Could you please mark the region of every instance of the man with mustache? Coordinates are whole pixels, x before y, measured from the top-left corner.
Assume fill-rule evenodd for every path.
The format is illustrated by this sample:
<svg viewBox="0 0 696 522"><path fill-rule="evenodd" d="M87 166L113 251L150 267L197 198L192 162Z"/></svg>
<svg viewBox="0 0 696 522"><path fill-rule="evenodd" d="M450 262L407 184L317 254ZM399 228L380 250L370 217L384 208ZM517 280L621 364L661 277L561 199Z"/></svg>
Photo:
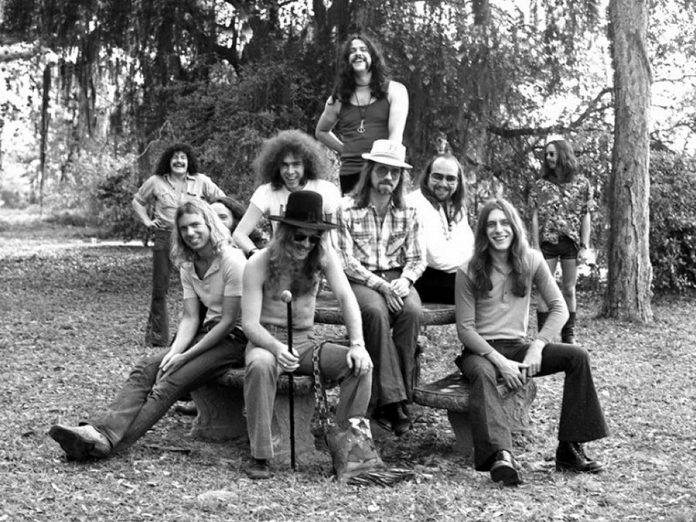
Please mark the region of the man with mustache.
<svg viewBox="0 0 696 522"><path fill-rule="evenodd" d="M410 430L411 424L405 404L412 399L416 342L422 320L421 301L413 285L426 268L422 234L415 208L406 204L404 194L406 170L412 168L405 160L405 148L401 143L389 140L376 140L369 153L362 155L365 160L359 180L351 197L345 198L338 216L337 246L346 274L360 306L366 346L374 364L370 409L376 422L400 436Z"/></svg>
<svg viewBox="0 0 696 522"><path fill-rule="evenodd" d="M387 72L382 56L375 44L364 35L355 34L348 37L338 52L336 77L334 87L316 127L315 134L317 139L341 155L340 182L342 194L349 194L359 179L362 166L362 154L368 152L376 139L388 139L401 143L409 108L408 94L405 85L387 78Z"/></svg>

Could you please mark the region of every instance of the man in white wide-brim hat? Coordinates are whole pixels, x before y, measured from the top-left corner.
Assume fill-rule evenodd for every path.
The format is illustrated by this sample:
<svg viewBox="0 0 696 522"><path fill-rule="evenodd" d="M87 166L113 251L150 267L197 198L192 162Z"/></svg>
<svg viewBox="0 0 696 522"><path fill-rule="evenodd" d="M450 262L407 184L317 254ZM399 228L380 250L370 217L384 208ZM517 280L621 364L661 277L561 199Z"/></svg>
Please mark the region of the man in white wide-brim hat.
<svg viewBox="0 0 696 522"><path fill-rule="evenodd" d="M373 419L380 425L400 436L412 428L406 405L412 399L416 343L422 319L421 301L413 285L423 272L426 265L424 243L415 208L407 204L405 198L405 184L406 170L413 168L405 161L406 149L401 143L390 140L375 140L370 152L362 155L365 161L360 178L351 198L345 198L338 216L338 249L345 271L360 306L366 345L374 364L370 409Z"/></svg>

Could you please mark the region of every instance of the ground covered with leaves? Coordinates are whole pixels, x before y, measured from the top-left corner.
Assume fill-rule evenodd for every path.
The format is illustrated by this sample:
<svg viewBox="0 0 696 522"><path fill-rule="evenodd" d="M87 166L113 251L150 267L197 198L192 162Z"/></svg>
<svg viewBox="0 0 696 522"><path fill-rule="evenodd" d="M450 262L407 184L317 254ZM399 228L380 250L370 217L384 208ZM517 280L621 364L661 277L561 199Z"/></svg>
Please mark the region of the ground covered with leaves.
<svg viewBox="0 0 696 522"><path fill-rule="evenodd" d="M46 432L55 421L74 424L100 411L112 398L136 359L153 351L142 344L150 287L150 251L140 246L111 245L90 239L88 231L35 223L24 226L5 222L0 228L0 401L2 405L0 455L0 520L513 520L517 521L624 520L696 521L696 494L694 490L696 374L694 319L696 312L695 295L659 297L654 300L655 323L645 326L595 318L600 299L588 293L580 296L578 337L591 352L595 379L611 430L611 437L588 445L588 453L608 465L605 472L594 477L559 474L552 468L562 378L539 378L530 434L517 441L516 454L524 469L525 484L513 489L500 488L453 451L454 437L444 412L414 406L414 431L399 439L384 435L377 440L384 459L391 465L415 469L416 480L388 488L339 485L332 480L328 457L301 459L295 474L285 464L273 463L274 478L252 483L242 471L249 451L245 442L207 443L188 438L191 418L172 412L127 452L106 460L83 463L68 462ZM429 381L453 371L452 361L459 348L453 327L429 328L422 378ZM172 317L177 317L180 292L173 278Z"/></svg>

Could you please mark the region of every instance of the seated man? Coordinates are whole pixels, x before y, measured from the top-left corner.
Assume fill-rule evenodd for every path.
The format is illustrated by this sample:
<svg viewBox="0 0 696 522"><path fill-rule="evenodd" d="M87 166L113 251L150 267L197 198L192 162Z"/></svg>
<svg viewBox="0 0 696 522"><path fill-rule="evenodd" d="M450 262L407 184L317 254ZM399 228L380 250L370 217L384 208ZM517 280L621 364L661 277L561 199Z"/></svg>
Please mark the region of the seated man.
<svg viewBox="0 0 696 522"><path fill-rule="evenodd" d="M252 459L246 473L253 479L270 478L268 460L274 456L271 427L277 381L282 372L293 372L304 375L313 375L313 347L316 343L312 335L316 295L323 274L341 306L350 340L350 348L332 343L323 344L320 355L320 371L325 378L342 383L335 419L340 429L358 423L366 414L370 398L372 363L364 345L359 308L337 257L324 232L336 226L322 220L322 196L313 191L296 191L289 195L285 216L269 216L278 223L274 238L268 247L251 257L244 272L243 288L246 293L242 305L242 320L249 343L246 353L246 368L244 392ZM287 309L280 295L286 290L290 290L294 302L292 319L293 353L288 350Z"/></svg>
<svg viewBox="0 0 696 522"><path fill-rule="evenodd" d="M405 162L405 148L400 143L388 140L376 140L370 153L362 155L366 160L352 198L344 198L338 217L339 225L337 244L346 274L360 306L367 349L374 363L370 410L374 419L382 426L398 435L406 433L412 427L405 402L412 400L416 342L422 319L421 301L413 285L426 267L420 228L415 210L404 201L405 170L412 167Z"/></svg>
<svg viewBox="0 0 696 522"><path fill-rule="evenodd" d="M457 268L473 254L473 234L467 220L465 180L462 166L456 158L450 154L446 153L435 156L427 165L420 181L420 188L407 195L407 201L417 209L418 214L425 239L427 266L422 276L416 281L415 286L423 302L454 304L454 285Z"/></svg>
<svg viewBox="0 0 696 522"><path fill-rule="evenodd" d="M564 372L565 376L556 455L556 470L597 473L602 470L602 465L586 456L581 443L607 437L608 431L593 382L588 351L575 345L550 343L567 319L568 311L561 293L540 252L529 248L520 216L507 200L495 199L485 204L480 213L476 229L474 256L458 270L456 278L456 306L457 330L464 349L457 362L464 376L470 383L471 424L473 433L475 469L479 471L490 471L492 481L514 486L521 482L519 466L511 453L512 444L509 424L502 407L502 399L496 388L497 378L501 377L509 388L517 389L532 377ZM550 310L547 321L531 342L526 340L532 282Z"/></svg>

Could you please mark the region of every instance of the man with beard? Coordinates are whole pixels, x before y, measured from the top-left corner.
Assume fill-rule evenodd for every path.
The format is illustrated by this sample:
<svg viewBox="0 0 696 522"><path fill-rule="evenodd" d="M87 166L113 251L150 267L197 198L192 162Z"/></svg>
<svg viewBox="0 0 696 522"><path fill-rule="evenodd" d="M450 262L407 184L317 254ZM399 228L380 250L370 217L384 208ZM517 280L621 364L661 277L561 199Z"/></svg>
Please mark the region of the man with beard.
<svg viewBox="0 0 696 522"><path fill-rule="evenodd" d="M279 222L271 244L250 258L244 271L243 284L242 322L248 339L244 393L252 460L246 471L251 479L270 478L269 459L274 456L272 425L277 381L282 372L313 375L313 354L316 343L312 334L317 290L323 274L341 308L350 340L350 347L329 343L323 344L318 355L322 378L340 383L340 394L336 412L336 423L341 430L350 427L361 429L369 438L369 424L364 421L370 399L372 362L365 348L359 308L336 254L324 232L336 226L323 219L321 194L311 191L296 191L289 194L285 216L273 215L269 219ZM292 319L293 353L288 349L287 309L280 295L290 290L294 305ZM353 466L364 466L367 462L356 462Z"/></svg>
<svg viewBox="0 0 696 522"><path fill-rule="evenodd" d="M375 365L370 406L373 418L383 427L400 436L412 427L405 404L412 399L416 342L422 319L421 301L417 292L413 287L425 268L423 242L415 208L407 205L404 198L405 170L412 168L405 160L405 147L398 142L387 140L376 140L369 154L362 154L365 161L360 178L351 198L344 199L338 218L337 246L346 274L360 306L367 349Z"/></svg>
<svg viewBox="0 0 696 522"><path fill-rule="evenodd" d="M387 78L387 73L382 56L374 42L360 33L348 37L338 52L335 85L315 129L316 138L330 148L339 153L341 158L340 177L341 190L344 195L350 193L360 177L362 162L361 154L368 152L376 139L389 139L401 143L409 108L408 94L405 85Z"/></svg>
<svg viewBox="0 0 696 522"><path fill-rule="evenodd" d="M457 268L472 256L473 250L473 234L467 220L465 180L462 166L454 156L448 153L436 155L428 164L420 180L420 188L407 195L407 201L417 209L425 237L427 268L415 286L423 302L454 304L454 285Z"/></svg>

